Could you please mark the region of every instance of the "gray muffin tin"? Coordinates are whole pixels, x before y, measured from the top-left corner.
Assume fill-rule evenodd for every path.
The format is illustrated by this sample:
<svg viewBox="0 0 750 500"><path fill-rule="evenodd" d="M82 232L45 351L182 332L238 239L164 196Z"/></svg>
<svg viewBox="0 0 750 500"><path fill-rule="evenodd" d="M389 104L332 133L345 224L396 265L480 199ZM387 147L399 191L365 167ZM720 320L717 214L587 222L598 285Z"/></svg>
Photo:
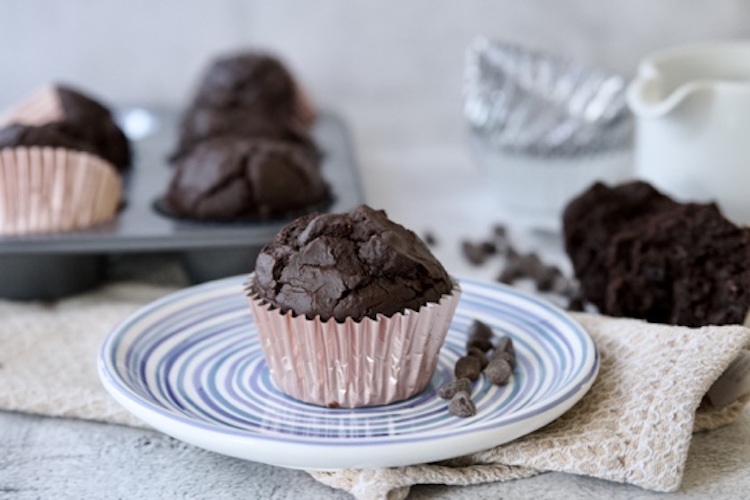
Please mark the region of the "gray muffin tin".
<svg viewBox="0 0 750 500"><path fill-rule="evenodd" d="M178 116L177 112L150 108L128 108L118 113L118 120L131 140L134 151L134 164L125 181L125 204L115 221L82 231L24 236L0 236L0 297L19 300L39 299L48 300L82 291L103 282L108 257L128 253L178 252L189 279L194 283L252 271L257 253L293 217L260 222L208 223L174 219L154 209L155 202L164 194L173 171L166 159L176 145ZM333 114L322 112L314 125L313 134L324 156L323 175L331 185L334 199L327 211L344 213L365 201L350 135L343 121Z"/></svg>

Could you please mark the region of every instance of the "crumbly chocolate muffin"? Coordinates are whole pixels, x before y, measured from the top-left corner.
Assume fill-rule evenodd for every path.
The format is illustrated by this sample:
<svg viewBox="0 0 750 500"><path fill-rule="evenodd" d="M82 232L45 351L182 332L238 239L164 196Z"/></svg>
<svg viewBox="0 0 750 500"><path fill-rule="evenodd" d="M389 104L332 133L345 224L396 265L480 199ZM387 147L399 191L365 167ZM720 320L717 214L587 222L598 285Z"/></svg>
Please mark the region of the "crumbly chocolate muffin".
<svg viewBox="0 0 750 500"><path fill-rule="evenodd" d="M263 218L285 215L327 203L331 198L329 186L321 176L318 157L306 149L287 143L249 139L238 137L223 136L201 142L186 156L179 161L165 198L166 208L174 215L191 219L208 220L233 220L247 218Z"/></svg>
<svg viewBox="0 0 750 500"><path fill-rule="evenodd" d="M639 318L654 322L695 327L699 326L743 323L750 306L750 230L736 226L722 216L715 204L679 204L644 182L632 182L611 188L597 183L569 204L564 213L565 245L586 300L596 305L602 314Z"/></svg>
<svg viewBox="0 0 750 500"><path fill-rule="evenodd" d="M208 138L224 135L248 136L281 140L290 140L311 147L315 146L308 132L314 114L292 75L278 59L267 54L248 52L217 59L207 69L191 105L183 117L178 147L172 158L174 162L182 157L197 143Z"/></svg>
<svg viewBox="0 0 750 500"><path fill-rule="evenodd" d="M605 302L602 312L609 315L641 318L654 322L696 327L705 325L738 324L743 322L750 306L750 231L736 226L722 216L715 204L687 204L665 209L635 224L629 224L613 236L605 256L608 273Z"/></svg>
<svg viewBox="0 0 750 500"><path fill-rule="evenodd" d="M453 284L443 266L436 260L427 247L413 232L389 220L385 212L363 205L345 214L312 214L295 220L280 231L272 243L263 248L257 260L255 269L254 292L283 311L291 310L310 319L319 316L322 321L333 318L342 323L347 317L358 321L366 317L374 318L379 314L389 316L407 309L417 310L429 302L438 302L443 295L451 293Z"/></svg>
<svg viewBox="0 0 750 500"><path fill-rule="evenodd" d="M571 259L575 274L580 282L582 293L587 300L594 304L602 311L606 309L606 287L609 282L608 267L605 262L607 249L612 239L622 228L631 224L637 224L641 220L664 209L673 207L678 204L643 181L637 181L610 187L598 182L568 204L563 215L564 241L567 253Z"/></svg>

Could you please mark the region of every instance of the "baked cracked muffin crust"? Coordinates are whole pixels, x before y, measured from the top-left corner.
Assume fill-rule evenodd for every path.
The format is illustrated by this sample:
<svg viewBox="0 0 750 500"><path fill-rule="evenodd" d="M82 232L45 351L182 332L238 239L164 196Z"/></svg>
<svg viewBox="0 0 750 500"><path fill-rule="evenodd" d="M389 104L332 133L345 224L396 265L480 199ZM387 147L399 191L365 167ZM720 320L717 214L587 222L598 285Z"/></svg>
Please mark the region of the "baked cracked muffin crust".
<svg viewBox="0 0 750 500"><path fill-rule="evenodd" d="M299 213L311 207L324 208L331 200L330 188L321 175L318 157L308 149L288 143L227 136L222 136L203 141L194 148L189 155L179 160L165 197L166 208L170 214L180 217L201 220L223 221L275 217Z"/></svg>
<svg viewBox="0 0 750 500"><path fill-rule="evenodd" d="M445 270L415 233L388 219L385 212L363 205L345 214L314 214L299 218L279 232L272 243L263 248L256 263L254 292L283 311L290 311L309 318L318 317L323 321L334 318L339 322L351 317L356 321L366 317L374 318L379 314L387 316L409 309L417 310L428 302L438 302L442 295L451 293L453 283Z"/></svg>

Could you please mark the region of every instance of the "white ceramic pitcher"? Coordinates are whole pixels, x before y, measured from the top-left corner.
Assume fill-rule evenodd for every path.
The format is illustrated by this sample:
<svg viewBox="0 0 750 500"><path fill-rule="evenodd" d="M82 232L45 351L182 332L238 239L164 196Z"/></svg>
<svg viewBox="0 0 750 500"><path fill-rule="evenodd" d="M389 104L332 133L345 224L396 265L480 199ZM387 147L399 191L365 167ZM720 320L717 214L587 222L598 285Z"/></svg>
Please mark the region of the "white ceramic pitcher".
<svg viewBox="0 0 750 500"><path fill-rule="evenodd" d="M641 61L637 76L629 86L627 94L628 103L636 118L635 152L634 156L636 175L682 201L716 201L728 218L745 225L750 225L750 42L725 42L671 49L653 54Z"/></svg>

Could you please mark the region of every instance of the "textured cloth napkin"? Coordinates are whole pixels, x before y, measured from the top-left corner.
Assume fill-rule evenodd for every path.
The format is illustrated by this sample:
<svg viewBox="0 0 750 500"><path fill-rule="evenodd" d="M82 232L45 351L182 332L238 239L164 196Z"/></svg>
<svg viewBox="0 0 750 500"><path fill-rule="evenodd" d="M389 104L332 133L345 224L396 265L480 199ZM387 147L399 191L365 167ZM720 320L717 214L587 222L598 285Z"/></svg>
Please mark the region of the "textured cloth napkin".
<svg viewBox="0 0 750 500"><path fill-rule="evenodd" d="M586 475L660 491L674 491L680 486L692 433L712 429L734 421L742 411L745 399L718 410L700 403L709 388L742 350L750 344L750 330L737 326L709 327L694 329L649 324L639 321L578 314L574 315L598 345L602 360L599 376L589 393L565 415L540 430L506 445L440 463L387 469L310 472L313 477L326 484L349 491L359 499L405 499L411 485L424 483L462 485L527 477L549 470ZM92 293L54 303L20 303L0 301L0 409L63 417L80 418L138 426L144 425L122 409L100 386L96 370L96 357L100 343L111 328L139 306L173 290L165 288L128 284L109 286Z"/></svg>

